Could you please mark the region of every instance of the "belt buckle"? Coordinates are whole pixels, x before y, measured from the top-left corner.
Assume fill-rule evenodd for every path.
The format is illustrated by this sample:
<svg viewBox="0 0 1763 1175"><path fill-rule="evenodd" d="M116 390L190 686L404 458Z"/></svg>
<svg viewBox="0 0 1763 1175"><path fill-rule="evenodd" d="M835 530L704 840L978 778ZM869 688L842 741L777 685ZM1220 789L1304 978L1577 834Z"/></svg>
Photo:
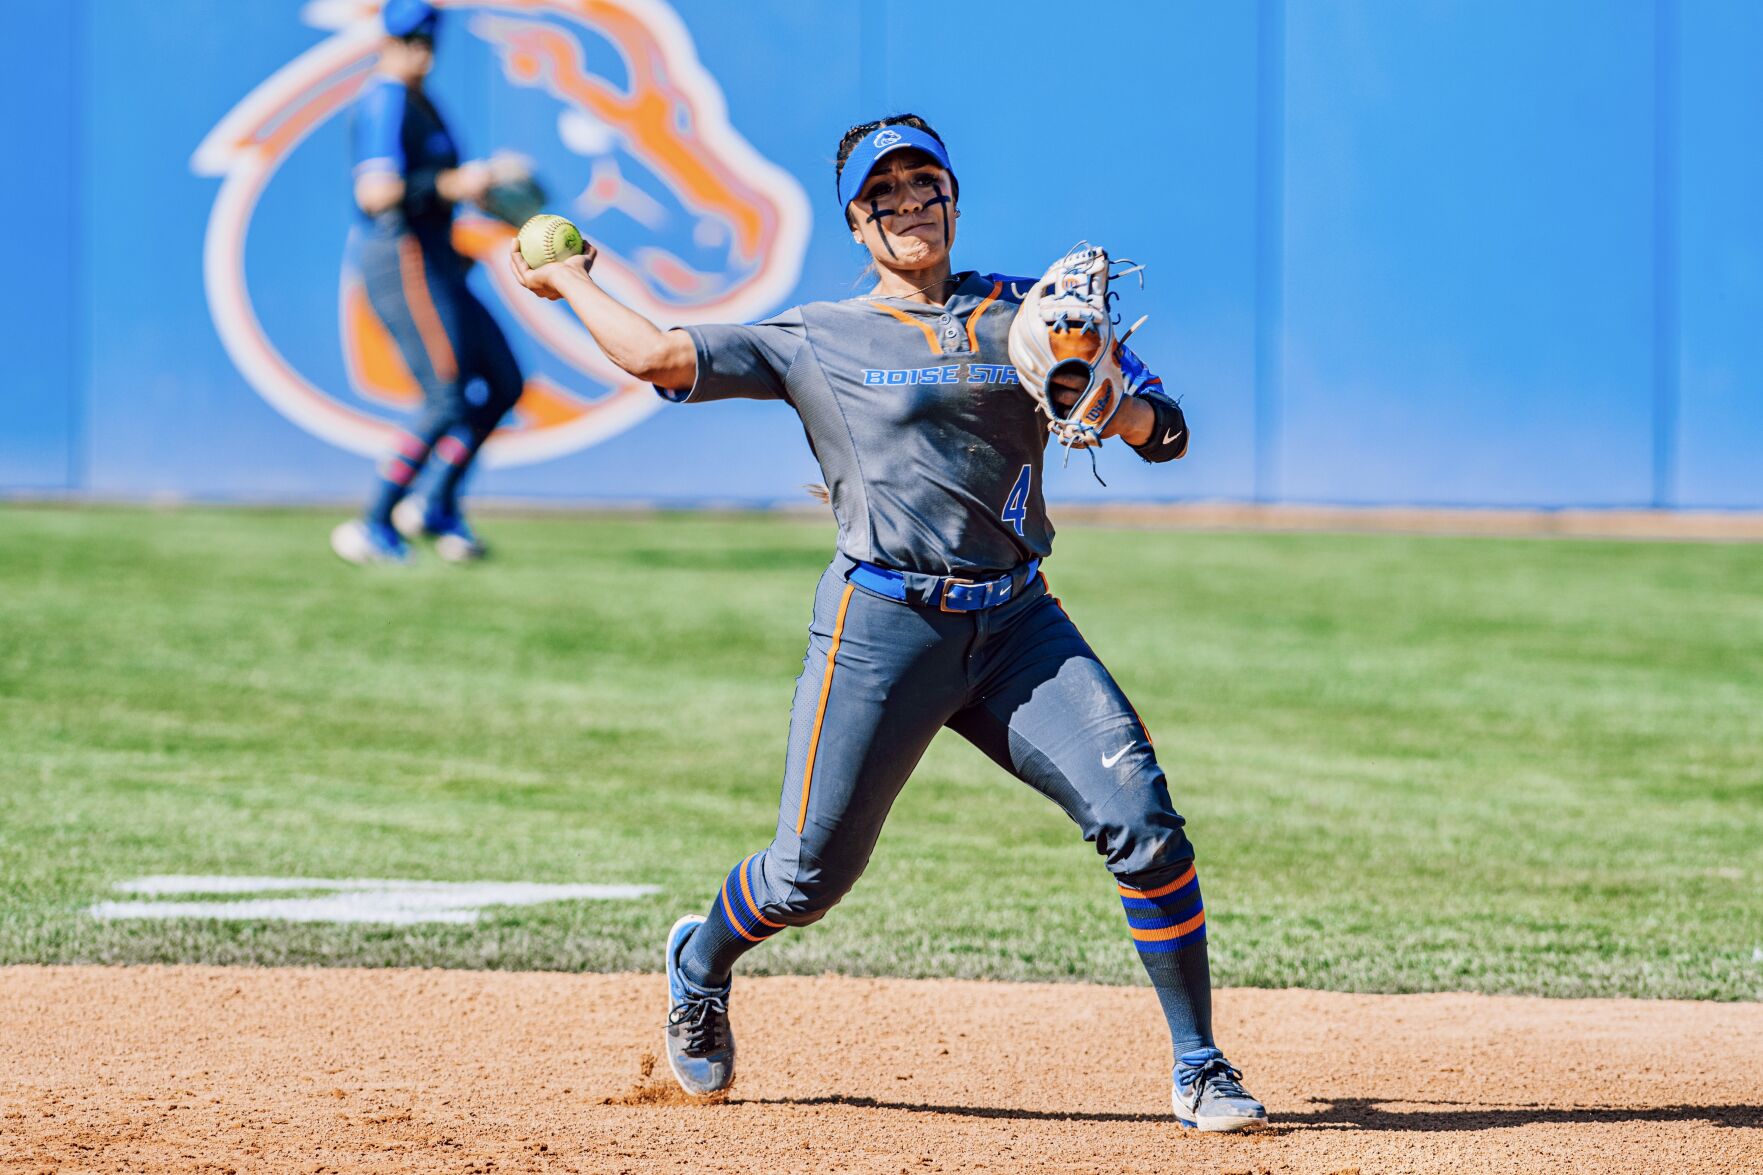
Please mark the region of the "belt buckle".
<svg viewBox="0 0 1763 1175"><path fill-rule="evenodd" d="M971 608L951 608L948 603L950 590L955 587L971 587L977 584L977 580L952 577L946 577L943 582L943 586L939 599L939 609L944 612L955 613L975 610Z"/></svg>

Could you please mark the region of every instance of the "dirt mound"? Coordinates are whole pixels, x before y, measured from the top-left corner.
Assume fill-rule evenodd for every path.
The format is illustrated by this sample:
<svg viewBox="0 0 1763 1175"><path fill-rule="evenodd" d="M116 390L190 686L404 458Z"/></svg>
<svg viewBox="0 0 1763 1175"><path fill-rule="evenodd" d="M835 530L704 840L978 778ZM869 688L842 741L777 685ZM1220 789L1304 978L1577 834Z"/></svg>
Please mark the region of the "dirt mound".
<svg viewBox="0 0 1763 1175"><path fill-rule="evenodd" d="M741 980L734 1004L742 1076L722 1102L684 1098L657 1064L663 1001L660 977L407 971L19 967L0 970L0 1171L163 1172L935 1172L1298 1172L1763 1171L1763 1005L1544 1000L1456 995L1376 996L1242 989L1218 993L1221 1041L1268 1105L1277 1128L1256 1137L1182 1133L1169 1118L1166 1042L1149 990L1081 986L797 978Z"/></svg>

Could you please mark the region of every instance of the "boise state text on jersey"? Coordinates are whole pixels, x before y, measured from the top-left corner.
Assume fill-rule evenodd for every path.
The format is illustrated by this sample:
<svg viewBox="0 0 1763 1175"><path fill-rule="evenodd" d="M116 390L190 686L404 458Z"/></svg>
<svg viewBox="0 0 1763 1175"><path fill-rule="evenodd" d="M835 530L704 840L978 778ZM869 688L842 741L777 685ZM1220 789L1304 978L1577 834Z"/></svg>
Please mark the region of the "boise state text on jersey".
<svg viewBox="0 0 1763 1175"><path fill-rule="evenodd" d="M935 367L896 369L863 369L863 384L871 385L962 384L1017 384L1019 380L1015 367L1007 364L985 364L976 363L947 365Z"/></svg>

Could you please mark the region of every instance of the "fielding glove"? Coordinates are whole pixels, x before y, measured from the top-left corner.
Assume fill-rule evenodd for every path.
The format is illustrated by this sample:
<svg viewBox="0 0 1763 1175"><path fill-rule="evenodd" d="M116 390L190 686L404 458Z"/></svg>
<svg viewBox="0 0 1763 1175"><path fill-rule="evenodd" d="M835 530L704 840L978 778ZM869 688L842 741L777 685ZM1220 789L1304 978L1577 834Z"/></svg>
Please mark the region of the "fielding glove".
<svg viewBox="0 0 1763 1175"><path fill-rule="evenodd" d="M1050 267L1021 303L1009 330L1008 349L1022 387L1034 398L1049 422L1049 433L1067 449L1096 447L1125 397L1154 381L1139 363L1126 363L1137 379L1123 373L1123 342L1144 319L1116 338L1110 302L1119 296L1109 290L1111 278L1138 271L1138 265L1112 272L1107 251L1082 244ZM1052 386L1053 376L1076 376L1083 385L1073 402L1069 393Z"/></svg>

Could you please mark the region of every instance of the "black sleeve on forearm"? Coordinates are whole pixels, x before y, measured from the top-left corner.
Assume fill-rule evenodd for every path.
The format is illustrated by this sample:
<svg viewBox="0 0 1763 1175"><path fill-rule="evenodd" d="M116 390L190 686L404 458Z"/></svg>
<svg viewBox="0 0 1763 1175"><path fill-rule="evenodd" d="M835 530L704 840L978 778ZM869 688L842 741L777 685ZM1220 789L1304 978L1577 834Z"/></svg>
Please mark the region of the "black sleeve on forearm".
<svg viewBox="0 0 1763 1175"><path fill-rule="evenodd" d="M1160 463L1183 457L1188 448L1190 436L1185 416L1178 403L1164 395L1155 392L1141 393L1140 397L1151 405L1155 416L1154 427L1150 436L1143 445L1131 446L1147 462Z"/></svg>

